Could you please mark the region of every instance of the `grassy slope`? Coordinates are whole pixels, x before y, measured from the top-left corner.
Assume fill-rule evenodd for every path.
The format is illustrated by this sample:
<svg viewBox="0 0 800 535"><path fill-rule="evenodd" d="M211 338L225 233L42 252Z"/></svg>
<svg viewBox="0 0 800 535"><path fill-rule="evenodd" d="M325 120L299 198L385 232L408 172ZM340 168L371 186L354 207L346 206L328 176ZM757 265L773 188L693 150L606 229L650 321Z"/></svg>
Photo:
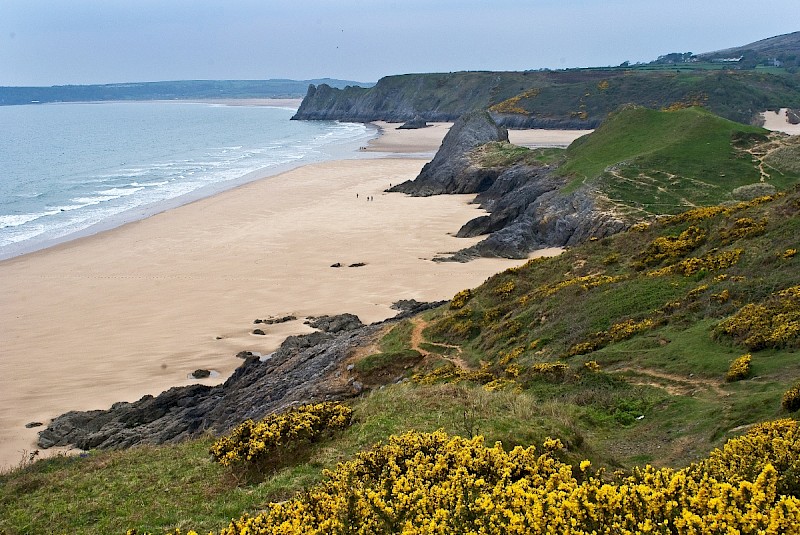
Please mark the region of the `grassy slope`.
<svg viewBox="0 0 800 535"><path fill-rule="evenodd" d="M757 161L749 151L769 143L768 132L759 128L728 121L697 107L667 111L630 107L612 114L595 133L577 140L567 150L565 163L560 166L560 173L573 177L568 189L587 183L600 190L620 209L638 211L646 215L673 214L695 206L705 206L731 200L731 192L738 187L759 182L761 177ZM773 169L765 181L780 190L794 183L800 175L789 164Z"/></svg>

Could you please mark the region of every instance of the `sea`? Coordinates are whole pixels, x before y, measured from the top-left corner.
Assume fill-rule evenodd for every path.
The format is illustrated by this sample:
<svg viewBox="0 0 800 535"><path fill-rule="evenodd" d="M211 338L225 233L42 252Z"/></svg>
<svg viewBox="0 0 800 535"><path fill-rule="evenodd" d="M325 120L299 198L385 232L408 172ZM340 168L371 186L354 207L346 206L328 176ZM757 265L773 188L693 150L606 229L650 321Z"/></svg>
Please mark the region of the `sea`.
<svg viewBox="0 0 800 535"><path fill-rule="evenodd" d="M172 207L305 164L357 155L357 149L378 133L368 125L330 121L289 121L296 110L291 107L161 101L147 102L56 103L0 107L0 260L5 259L143 218Z"/></svg>

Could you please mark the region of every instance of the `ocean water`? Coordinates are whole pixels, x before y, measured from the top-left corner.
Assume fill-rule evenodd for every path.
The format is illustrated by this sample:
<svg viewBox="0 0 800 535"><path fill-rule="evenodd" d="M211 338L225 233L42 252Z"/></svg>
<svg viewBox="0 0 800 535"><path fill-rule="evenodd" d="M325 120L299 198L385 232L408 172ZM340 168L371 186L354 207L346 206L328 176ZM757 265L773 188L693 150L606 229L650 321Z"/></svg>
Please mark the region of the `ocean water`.
<svg viewBox="0 0 800 535"><path fill-rule="evenodd" d="M260 176L273 174L295 166L354 154L357 147L375 135L375 130L359 123L289 121L295 110L289 108L177 102L114 102L104 103L56 104L0 107L0 260L154 214L161 210L227 189Z"/></svg>

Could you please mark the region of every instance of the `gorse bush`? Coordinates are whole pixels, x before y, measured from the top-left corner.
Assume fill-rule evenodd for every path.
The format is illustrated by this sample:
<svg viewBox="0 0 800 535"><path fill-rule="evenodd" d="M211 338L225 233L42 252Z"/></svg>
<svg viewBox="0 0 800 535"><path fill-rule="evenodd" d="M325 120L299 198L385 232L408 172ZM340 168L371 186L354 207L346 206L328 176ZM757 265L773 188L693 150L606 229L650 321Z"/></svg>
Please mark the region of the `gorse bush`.
<svg viewBox="0 0 800 535"><path fill-rule="evenodd" d="M751 350L770 348L797 347L800 340L800 286L794 286L774 294L762 303L753 303L746 305L729 318L721 322L716 329L716 333L730 336Z"/></svg>
<svg viewBox="0 0 800 535"><path fill-rule="evenodd" d="M225 466L240 465L249 463L255 465L265 463L304 444L315 441L328 432L349 427L352 416L352 409L340 403L327 402L324 403L304 405L290 410L284 413L271 415L259 422L247 420L238 426L228 435L217 440L212 446L210 452L215 460Z"/></svg>
<svg viewBox="0 0 800 535"><path fill-rule="evenodd" d="M696 226L691 226L677 236L661 236L653 240L644 251L643 256L643 262L647 265L655 265L660 263L665 260L669 260L679 258L684 256L704 243L706 238L706 231Z"/></svg>
<svg viewBox="0 0 800 535"><path fill-rule="evenodd" d="M752 355L748 353L737 358L732 362L726 375L726 381L731 382L738 381L747 378L751 372Z"/></svg>
<svg viewBox="0 0 800 535"><path fill-rule="evenodd" d="M450 436L442 432L429 433L407 432L358 455L325 474L327 479L286 502L270 504L263 513L234 520L219 535L304 534L543 534L547 533L596 534L705 534L709 533L776 534L798 533L800 502L797 495L797 469L800 462L797 421L781 420L754 427L746 436L731 440L720 450L715 450L706 460L682 470L642 468L627 476L606 477L602 471L593 474L589 460L572 467L556 458L564 445L549 438L540 454L533 446L505 451L499 442L488 448L481 437L469 439Z"/></svg>
<svg viewBox="0 0 800 535"><path fill-rule="evenodd" d="M785 392L782 398L782 407L786 410L790 412L795 412L800 410L800 383L796 383L792 388Z"/></svg>
<svg viewBox="0 0 800 535"><path fill-rule="evenodd" d="M800 428L797 421L790 419L783 419L755 425L745 436L730 440L720 449L714 449L706 460L690 466L687 470L695 477L707 477L733 484L739 484L744 481L755 481L768 465L776 469L776 488L778 493L800 498Z"/></svg>
<svg viewBox="0 0 800 535"><path fill-rule="evenodd" d="M463 308L466 304L472 297L473 293L471 289L464 289L466 290L459 291L452 299L448 307L453 310L457 310Z"/></svg>

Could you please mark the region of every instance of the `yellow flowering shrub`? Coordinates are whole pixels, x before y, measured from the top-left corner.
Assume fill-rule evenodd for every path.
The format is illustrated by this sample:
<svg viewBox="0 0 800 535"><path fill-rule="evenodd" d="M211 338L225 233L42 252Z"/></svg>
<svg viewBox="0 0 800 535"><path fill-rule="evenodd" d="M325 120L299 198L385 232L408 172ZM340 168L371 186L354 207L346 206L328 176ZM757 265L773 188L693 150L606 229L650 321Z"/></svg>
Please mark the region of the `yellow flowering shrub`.
<svg viewBox="0 0 800 535"><path fill-rule="evenodd" d="M442 432L431 433L408 432L382 443L325 473L325 480L287 501L269 504L263 513L234 520L219 535L326 534L410 534L540 535L549 534L595 535L672 534L797 534L800 523L800 501L792 487L797 481L798 456L797 425L792 419L759 425L745 436L732 440L706 460L682 470L646 467L609 479L594 471L588 459L573 467L552 456L564 446L557 440L547 439L541 453L533 446L506 451L499 442L487 447L482 438L451 437Z"/></svg>
<svg viewBox="0 0 800 535"><path fill-rule="evenodd" d="M532 88L521 93L515 96L498 103L490 107L489 110L496 113L528 115L530 113L519 104L522 99L531 99L536 97L541 92L541 88Z"/></svg>
<svg viewBox="0 0 800 535"><path fill-rule="evenodd" d="M210 452L215 460L225 466L247 463L258 464L278 455L284 450L291 450L302 444L315 441L328 432L349 427L352 416L352 409L340 403L326 402L300 406L281 414L273 414L258 422L247 420L238 426L228 435L220 438L212 445Z"/></svg>
<svg viewBox="0 0 800 535"><path fill-rule="evenodd" d="M734 250L718 252L712 251L702 257L691 257L675 264L648 273L647 276L662 276L670 274L681 274L685 276L694 275L702 270L709 271L715 271L727 268L737 263L741 255L744 251L741 249L734 249Z"/></svg>
<svg viewBox="0 0 800 535"><path fill-rule="evenodd" d="M692 465L686 470L695 477L703 476L734 484L757 479L768 465L776 470L776 489L778 493L800 498L800 428L797 421L787 418L759 424L755 426L745 435L730 440L720 449L713 450L706 460Z"/></svg>
<svg viewBox="0 0 800 535"><path fill-rule="evenodd" d="M535 363L530 366L530 371L534 376L538 376L550 379L562 380L566 375L569 370L569 366L564 363L557 362L555 363Z"/></svg>
<svg viewBox="0 0 800 535"><path fill-rule="evenodd" d="M628 339L637 334L653 328L657 326L658 322L651 318L646 318L640 321L629 319L611 326L609 330L593 333L588 341L581 342L571 346L567 353L567 356L573 356L586 354L601 348L612 342L616 342Z"/></svg>
<svg viewBox="0 0 800 535"><path fill-rule="evenodd" d="M695 226L691 226L676 236L661 236L654 239L643 252L643 262L647 265L655 265L661 263L662 261L675 259L684 256L701 245L706 240L706 232L700 228Z"/></svg>
<svg viewBox="0 0 800 535"><path fill-rule="evenodd" d="M663 218L663 221L667 224L686 222L696 222L713 218L717 216L728 212L728 208L720 205L714 205L716 206L699 207L671 216Z"/></svg>
<svg viewBox="0 0 800 535"><path fill-rule="evenodd" d="M712 294L712 299L720 303L726 303L730 298L730 293L728 289L723 289L720 293L716 294Z"/></svg>
<svg viewBox="0 0 800 535"><path fill-rule="evenodd" d="M595 360L591 360L584 363L584 367L588 370L595 372L600 372L601 368L600 364Z"/></svg>
<svg viewBox="0 0 800 535"><path fill-rule="evenodd" d="M782 407L786 410L790 412L795 412L800 410L800 383L796 383L792 388L785 392L782 398Z"/></svg>
<svg viewBox="0 0 800 535"><path fill-rule="evenodd" d="M753 218L737 218L731 226L720 231L721 244L727 244L740 239L748 238L760 235L766 231L767 222L766 218L756 222Z"/></svg>
<svg viewBox="0 0 800 535"><path fill-rule="evenodd" d="M472 297L473 293L471 289L464 289L466 290L459 291L452 299L448 307L453 310L457 310L463 308L466 304Z"/></svg>
<svg viewBox="0 0 800 535"><path fill-rule="evenodd" d="M748 353L737 358L732 362L726 375L726 381L731 382L738 381L747 378L751 372L752 355Z"/></svg>
<svg viewBox="0 0 800 535"><path fill-rule="evenodd" d="M504 366L510 363L515 360L524 353L525 347L520 346L513 349L507 352L500 353L498 361L498 365Z"/></svg>
<svg viewBox="0 0 800 535"><path fill-rule="evenodd" d="M620 281L625 280L626 276L590 275L579 277L564 280L552 285L546 285L536 289L541 296L550 296L563 289L576 285L586 290Z"/></svg>
<svg viewBox="0 0 800 535"><path fill-rule="evenodd" d="M789 248L784 251L781 255L783 259L787 259L792 258L797 254L797 249L791 248Z"/></svg>
<svg viewBox="0 0 800 535"><path fill-rule="evenodd" d="M716 328L716 333L730 336L751 350L767 348L797 347L800 342L800 286L794 286L774 294L762 303L751 303L744 306L732 316L722 321Z"/></svg>
<svg viewBox="0 0 800 535"><path fill-rule="evenodd" d="M504 297L508 296L515 288L515 283L513 280L509 280L494 289L494 294L499 296Z"/></svg>

